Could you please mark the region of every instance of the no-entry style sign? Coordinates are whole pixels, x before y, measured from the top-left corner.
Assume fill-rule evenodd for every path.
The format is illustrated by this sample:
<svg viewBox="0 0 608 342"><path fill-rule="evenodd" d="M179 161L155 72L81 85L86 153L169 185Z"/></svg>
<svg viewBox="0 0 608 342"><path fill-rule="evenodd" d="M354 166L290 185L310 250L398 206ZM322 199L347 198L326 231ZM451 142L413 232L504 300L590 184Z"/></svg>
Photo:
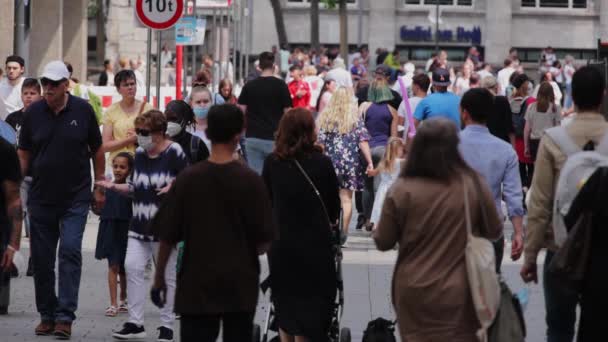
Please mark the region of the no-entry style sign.
<svg viewBox="0 0 608 342"><path fill-rule="evenodd" d="M147 27L157 30L163 30L174 26L182 15L184 6L184 0L136 0L136 13L139 20Z"/></svg>

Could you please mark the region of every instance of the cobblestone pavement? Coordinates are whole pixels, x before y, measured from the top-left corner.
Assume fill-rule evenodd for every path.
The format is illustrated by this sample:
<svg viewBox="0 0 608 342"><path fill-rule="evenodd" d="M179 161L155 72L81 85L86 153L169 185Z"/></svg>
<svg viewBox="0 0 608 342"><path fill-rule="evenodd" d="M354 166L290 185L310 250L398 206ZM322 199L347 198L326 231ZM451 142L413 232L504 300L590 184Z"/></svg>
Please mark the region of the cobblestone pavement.
<svg viewBox="0 0 608 342"><path fill-rule="evenodd" d="M390 283L396 255L394 251L383 253L374 250L372 241L366 232L353 232L349 238L349 247L345 249L344 270L346 303L343 325L351 328L353 341L360 341L367 321L380 316L391 319L395 318L390 303ZM127 318L126 315L110 318L104 316L104 311L108 304L106 273L107 262L95 260L93 256L97 231L97 220L92 216L87 227L83 244L83 270L79 302L78 317L73 326L73 341L112 341L111 335L112 329L118 329ZM12 280L11 303L8 316L0 316L0 342L25 341L51 341L52 337L37 337L32 333L38 321L34 300L33 279L28 276ZM537 342L544 341L544 303L541 286L531 286L530 302L525 314L528 328L528 341ZM504 278L515 292L524 286L518 275L520 264L505 259L503 266ZM156 333L155 329L159 324L159 313L152 304L148 303L146 309L146 327L148 334L148 341L155 341ZM268 306L266 297L261 297L256 321L260 323ZM28 240L24 239L23 254L27 255ZM266 265L266 260L262 259L262 265ZM507 228L506 236L510 236Z"/></svg>

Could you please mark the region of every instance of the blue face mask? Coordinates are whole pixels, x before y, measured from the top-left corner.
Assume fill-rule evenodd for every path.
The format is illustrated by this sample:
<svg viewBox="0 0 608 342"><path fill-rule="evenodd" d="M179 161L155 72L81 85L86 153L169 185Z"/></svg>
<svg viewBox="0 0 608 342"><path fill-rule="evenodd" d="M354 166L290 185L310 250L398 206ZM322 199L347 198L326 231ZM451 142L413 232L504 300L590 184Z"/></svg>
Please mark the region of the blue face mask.
<svg viewBox="0 0 608 342"><path fill-rule="evenodd" d="M199 107L195 108L193 108L194 113L197 119L206 119L209 111L209 108Z"/></svg>

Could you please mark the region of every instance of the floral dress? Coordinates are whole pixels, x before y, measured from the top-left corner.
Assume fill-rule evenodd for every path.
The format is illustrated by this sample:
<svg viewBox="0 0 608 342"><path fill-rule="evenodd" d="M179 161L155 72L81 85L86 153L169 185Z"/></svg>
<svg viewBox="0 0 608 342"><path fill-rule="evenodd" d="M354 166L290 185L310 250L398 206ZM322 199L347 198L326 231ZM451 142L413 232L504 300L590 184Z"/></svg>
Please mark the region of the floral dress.
<svg viewBox="0 0 608 342"><path fill-rule="evenodd" d="M320 130L318 140L325 148L325 154L329 156L334 166L339 182L341 189L347 189L355 191L361 191L364 186L364 172L366 167L360 155L359 143L370 139L369 134L361 119L350 133L342 134L336 131L330 131Z"/></svg>

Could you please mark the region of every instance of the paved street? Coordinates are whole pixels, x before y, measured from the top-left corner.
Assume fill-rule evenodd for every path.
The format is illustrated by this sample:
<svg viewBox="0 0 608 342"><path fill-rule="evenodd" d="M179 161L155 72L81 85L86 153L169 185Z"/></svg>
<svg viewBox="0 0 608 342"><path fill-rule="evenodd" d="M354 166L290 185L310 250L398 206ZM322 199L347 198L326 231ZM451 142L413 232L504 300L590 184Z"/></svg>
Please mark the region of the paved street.
<svg viewBox="0 0 608 342"><path fill-rule="evenodd" d="M355 232L349 239L349 247L345 251L344 269L346 302L343 324L352 329L353 341L360 341L367 321L380 316L393 319L394 315L390 303L390 283L396 252L383 253L375 251L371 240L366 233ZM104 316L104 311L108 304L106 273L106 261L96 261L93 256L97 231L97 218L91 218L87 227L83 244L84 263L79 303L78 318L73 328L73 341L112 341L110 335L112 330L119 328L126 319L126 315L110 318ZM35 311L33 282L32 278L24 277L13 280L10 315L0 317L0 342L25 341L51 341L51 337L37 337L32 333L39 318ZM529 333L527 341L544 341L544 310L541 286L532 286L530 302L526 312L526 319ZM505 259L503 271L508 283L515 292L523 286L518 275L520 265ZM148 341L154 341L156 336L155 328L159 325L159 314L150 302L146 309ZM262 299L256 320L260 322L263 318L263 311L267 308L266 299ZM27 255L28 240L24 238L23 254ZM265 259L261 264L266 265Z"/></svg>

